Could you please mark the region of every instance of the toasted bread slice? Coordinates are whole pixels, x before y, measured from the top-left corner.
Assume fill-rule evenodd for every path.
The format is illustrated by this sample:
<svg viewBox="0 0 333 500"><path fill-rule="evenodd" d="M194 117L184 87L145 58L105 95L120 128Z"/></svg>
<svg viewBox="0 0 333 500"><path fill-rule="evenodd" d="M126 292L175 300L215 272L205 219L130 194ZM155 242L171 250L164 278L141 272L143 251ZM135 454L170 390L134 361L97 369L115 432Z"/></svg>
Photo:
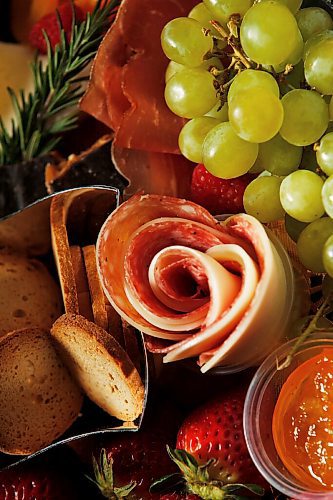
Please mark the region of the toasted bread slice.
<svg viewBox="0 0 333 500"><path fill-rule="evenodd" d="M115 310L112 305L108 303L107 305L106 303L106 308L108 320L108 326L107 330L116 340L123 348L125 347L123 331L121 322L121 318L117 312Z"/></svg>
<svg viewBox="0 0 333 500"><path fill-rule="evenodd" d="M144 400L144 387L138 372L126 353L110 334L101 328L81 316L70 314L65 314L58 319L53 326L51 332L61 355L77 381L91 400L110 414L124 421L132 421L142 413Z"/></svg>
<svg viewBox="0 0 333 500"><path fill-rule="evenodd" d="M90 321L94 320L91 300L85 266L83 258L82 249L78 246L71 246L70 249L71 260L74 273L80 314Z"/></svg>
<svg viewBox="0 0 333 500"><path fill-rule="evenodd" d="M9 332L28 327L37 327L49 329L52 325L56 318L60 316L62 312L62 302L60 290L47 269L41 262L17 254L0 251L0 338Z"/></svg>
<svg viewBox="0 0 333 500"><path fill-rule="evenodd" d="M21 455L33 453L47 446L66 431L79 415L83 400L82 393L55 349L49 331L37 328L30 328L11 332L0 341L0 450L8 454L16 454Z"/></svg>
<svg viewBox="0 0 333 500"><path fill-rule="evenodd" d="M124 341L124 348L130 358L135 366L139 371L140 365L142 361L142 351L140 349L134 327L131 326L126 320L122 319L121 321Z"/></svg>
<svg viewBox="0 0 333 500"><path fill-rule="evenodd" d="M94 323L107 331L108 329L108 320L104 292L101 285L97 270L95 246L90 244L82 249L86 273L90 295Z"/></svg>
<svg viewBox="0 0 333 500"><path fill-rule="evenodd" d="M51 203L50 210L51 239L54 256L58 271L65 309L67 313L79 314L79 305L75 279L75 275L71 259L69 244L66 226L67 213L71 200L70 195L61 195L53 198Z"/></svg>

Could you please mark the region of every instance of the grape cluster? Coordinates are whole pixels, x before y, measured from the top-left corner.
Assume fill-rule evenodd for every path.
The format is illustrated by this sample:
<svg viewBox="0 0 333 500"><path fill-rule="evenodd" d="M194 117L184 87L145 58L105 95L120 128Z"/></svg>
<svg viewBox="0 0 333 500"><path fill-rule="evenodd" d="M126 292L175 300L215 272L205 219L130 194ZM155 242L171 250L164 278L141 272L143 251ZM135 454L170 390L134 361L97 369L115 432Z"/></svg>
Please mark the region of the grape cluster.
<svg viewBox="0 0 333 500"><path fill-rule="evenodd" d="M204 164L207 170L215 176L225 179L235 178L249 172L257 175L244 192L244 208L262 222L271 222L285 217L286 230L297 243L299 258L306 267L314 272L326 272L333 277L333 123L333 67L333 21L329 13L319 7L301 8L302 0L204 0L193 8L187 17L173 19L163 29L161 37L163 51L170 60L165 77L165 97L167 105L175 114L188 119L179 136L179 146L183 155L191 161Z"/></svg>

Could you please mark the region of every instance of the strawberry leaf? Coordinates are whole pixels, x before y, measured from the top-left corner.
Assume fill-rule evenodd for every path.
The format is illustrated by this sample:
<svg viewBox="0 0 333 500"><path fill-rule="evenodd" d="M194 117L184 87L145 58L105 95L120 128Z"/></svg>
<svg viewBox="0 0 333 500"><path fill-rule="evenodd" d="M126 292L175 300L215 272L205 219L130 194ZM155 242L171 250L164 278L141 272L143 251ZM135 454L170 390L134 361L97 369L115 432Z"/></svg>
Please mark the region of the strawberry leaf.
<svg viewBox="0 0 333 500"><path fill-rule="evenodd" d="M237 491L244 489L249 491L254 494L258 496L264 496L265 494L265 489L262 487L258 485L254 484L235 484L237 483L233 484L225 485L223 488L228 494Z"/></svg>
<svg viewBox="0 0 333 500"><path fill-rule="evenodd" d="M178 473L174 473L165 476L153 482L150 487L150 492L157 492L159 493L169 491L174 491L180 488L185 486L186 484L185 480L182 474Z"/></svg>
<svg viewBox="0 0 333 500"><path fill-rule="evenodd" d="M86 477L96 485L99 489L102 495L108 499L117 500L128 497L137 484L133 481L126 485L119 487L114 486L113 464L113 460L111 455L108 457L105 449L103 448L100 454L99 460L98 462L94 456L92 457L95 480L86 475Z"/></svg>

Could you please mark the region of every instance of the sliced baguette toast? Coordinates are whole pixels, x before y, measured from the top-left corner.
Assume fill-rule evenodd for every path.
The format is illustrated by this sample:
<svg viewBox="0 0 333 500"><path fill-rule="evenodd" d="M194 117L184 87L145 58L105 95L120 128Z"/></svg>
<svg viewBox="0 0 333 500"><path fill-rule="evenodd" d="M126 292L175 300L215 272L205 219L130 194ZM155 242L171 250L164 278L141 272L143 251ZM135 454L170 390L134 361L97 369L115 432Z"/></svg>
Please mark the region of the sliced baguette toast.
<svg viewBox="0 0 333 500"><path fill-rule="evenodd" d="M59 288L51 276L47 268L40 262L35 259L30 259L21 255L4 251L0 251L0 338L4 335L12 331L28 327L37 327L49 329L53 323L62 313L62 305L61 294Z"/></svg>
<svg viewBox="0 0 333 500"><path fill-rule="evenodd" d="M83 316L90 321L94 321L93 310L85 266L82 248L78 246L71 246L70 249L71 261L74 273L79 309L79 313Z"/></svg>
<svg viewBox="0 0 333 500"><path fill-rule="evenodd" d="M113 336L120 345L124 348L124 340L121 319L118 313L114 309L107 299L102 288L97 269L96 258L96 253L94 244L89 246L83 247L82 251L83 251L85 267L89 286L91 303L94 317L94 322Z"/></svg>
<svg viewBox="0 0 333 500"><path fill-rule="evenodd" d="M82 248L83 255L86 274L90 296L93 315L95 324L107 331L108 329L108 317L106 308L104 292L101 285L97 270L95 246L93 244Z"/></svg>
<svg viewBox="0 0 333 500"><path fill-rule="evenodd" d="M51 236L53 252L58 272L63 298L65 310L67 313L79 314L79 305L74 271L72 263L66 225L68 208L70 205L71 199L70 194L53 197L50 208L50 214Z"/></svg>
<svg viewBox="0 0 333 500"><path fill-rule="evenodd" d="M66 431L79 415L83 400L82 393L55 349L49 331L37 328L30 328L12 332L3 337L0 343L0 449L3 453L22 455L33 453L47 446Z"/></svg>
<svg viewBox="0 0 333 500"><path fill-rule="evenodd" d="M133 327L125 320L121 318L122 329L124 341L124 346L125 350L135 366L139 371L140 365L142 361L142 351L140 348L134 327Z"/></svg>
<svg viewBox="0 0 333 500"><path fill-rule="evenodd" d="M144 401L144 387L139 374L129 357L115 339L104 330L93 323L88 321L82 316L70 314L65 314L56 321L52 328L51 333L63 359L79 384L91 400L110 414L124 421L133 421L142 413Z"/></svg>

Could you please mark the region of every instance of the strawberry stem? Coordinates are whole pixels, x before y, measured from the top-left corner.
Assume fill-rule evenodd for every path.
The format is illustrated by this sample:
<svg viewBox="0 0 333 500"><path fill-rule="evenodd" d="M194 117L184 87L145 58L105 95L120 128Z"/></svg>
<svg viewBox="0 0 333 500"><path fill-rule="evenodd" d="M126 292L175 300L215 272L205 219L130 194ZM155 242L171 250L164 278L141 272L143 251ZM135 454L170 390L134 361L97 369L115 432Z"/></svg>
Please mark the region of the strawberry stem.
<svg viewBox="0 0 333 500"><path fill-rule="evenodd" d="M87 478L91 481L97 486L104 497L110 500L117 500L128 497L135 487L138 484L134 481L126 485L117 488L114 484L113 464L113 460L111 454L108 458L105 448L101 450L99 461L98 462L94 456L92 457L95 480L87 476Z"/></svg>
<svg viewBox="0 0 333 500"><path fill-rule="evenodd" d="M204 500L239 500L246 497L237 495L237 492L242 492L242 490L246 490L257 496L262 496L266 493L263 487L253 484L227 484L221 481L209 479L209 467L216 461L212 458L206 463L200 466L195 458L185 450L177 449L173 450L167 445L167 451L170 457L176 464L183 474L186 482L186 486L188 491L198 496Z"/></svg>

